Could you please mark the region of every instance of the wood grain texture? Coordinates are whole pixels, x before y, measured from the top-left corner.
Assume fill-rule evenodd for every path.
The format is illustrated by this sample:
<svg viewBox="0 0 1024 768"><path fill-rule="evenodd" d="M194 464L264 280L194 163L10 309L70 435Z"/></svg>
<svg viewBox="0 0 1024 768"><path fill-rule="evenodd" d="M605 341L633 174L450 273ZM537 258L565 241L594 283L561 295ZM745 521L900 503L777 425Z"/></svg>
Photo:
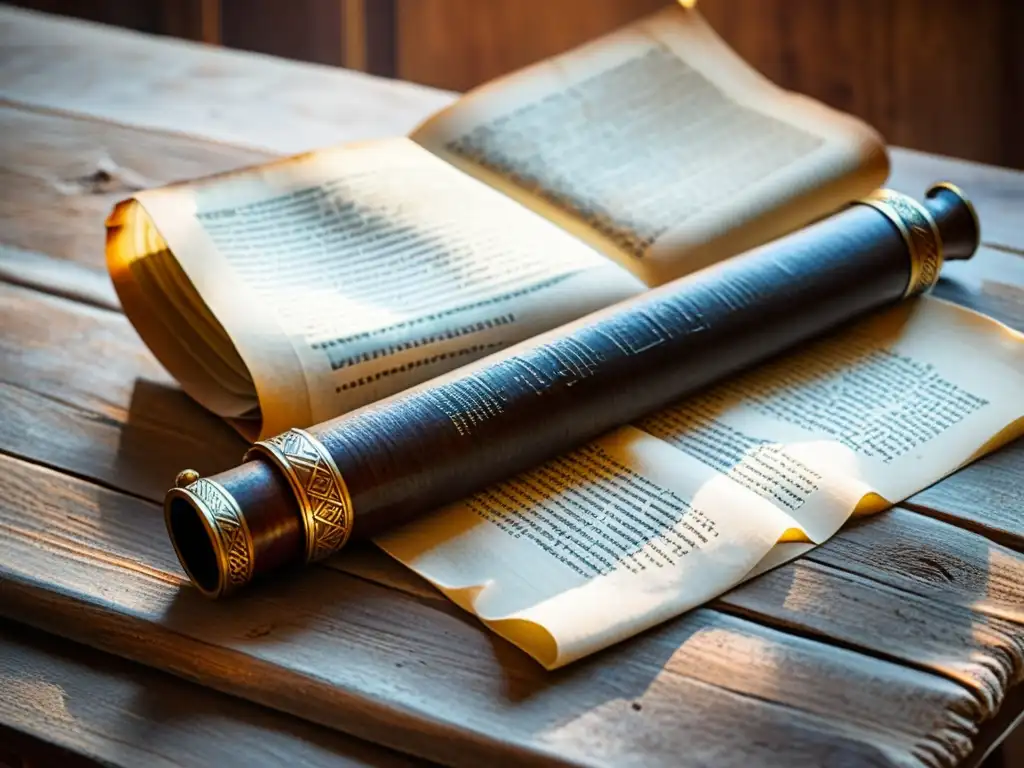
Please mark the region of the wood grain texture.
<svg viewBox="0 0 1024 768"><path fill-rule="evenodd" d="M907 500L907 506L924 514L946 520L979 532L999 542L1019 550L1024 549L1024 488L1021 477L1021 468L1024 464L1024 441L1019 440L995 453L958 471L955 482L939 482Z"/></svg>
<svg viewBox="0 0 1024 768"><path fill-rule="evenodd" d="M907 666L941 674L964 685L974 695L978 709L971 715L977 722L996 715L1011 687L1019 684L1024 663L1024 641L1020 625L973 608L958 608L950 603L922 597L880 581L864 578L805 557L750 582L711 604L742 616L838 644ZM1020 569L1019 556L1006 549L1003 554ZM955 527L948 532L951 546L957 545ZM971 560L971 567L981 569L987 564ZM906 553L913 557L918 550L913 548Z"/></svg>
<svg viewBox="0 0 1024 768"><path fill-rule="evenodd" d="M186 397L145 348L123 315L24 289L2 285L0 289L0 316L5 332L0 337L0 404L5 417L0 420L0 445L4 449L152 500L160 499L181 467L194 466L203 473L221 471L237 462L246 448L242 440L224 423Z"/></svg>
<svg viewBox="0 0 1024 768"><path fill-rule="evenodd" d="M161 25L160 32L167 35L210 44L218 44L222 43L221 28L221 0L157 0L160 6L161 16ZM65 1L64 6L70 5Z"/></svg>
<svg viewBox="0 0 1024 768"><path fill-rule="evenodd" d="M164 29L163 23L165 6L171 3L187 3L191 0L147 0L125 3L121 0L49 0L15 0L8 5L20 6L46 13L72 16L84 20L125 27L132 30L150 33L161 33ZM183 27L175 27L174 33L185 31Z"/></svg>
<svg viewBox="0 0 1024 768"><path fill-rule="evenodd" d="M139 190L266 161L272 156L263 152L198 140L193 138L124 128L93 120L6 105L0 105L0 183L9 193L0 197L0 218L4 222L3 235L4 244L71 260L100 269L104 267L105 236L103 222L114 204Z"/></svg>
<svg viewBox="0 0 1024 768"><path fill-rule="evenodd" d="M201 136L214 141L290 154L347 141L406 134L427 115L451 102L451 95L421 86L385 80L337 68L286 60L136 34L117 29L4 7L0 9L0 98L30 106L79 114L123 124Z"/></svg>
<svg viewBox="0 0 1024 768"><path fill-rule="evenodd" d="M277 0L247 0L243 3L221 2L221 42L228 47L316 63L340 65L344 62L341 4L340 0L291 0L286 4Z"/></svg>
<svg viewBox="0 0 1024 768"><path fill-rule="evenodd" d="M0 371L17 371L17 378L6 381L0 391L6 412L12 416L0 439L5 451L155 502L160 500L172 474L186 464L215 467L236 462L243 445L232 432L175 390L148 355L122 315L17 287L0 286L0 316L16 333L1 350ZM1004 584L1024 583L1024 557L953 526L943 526L947 549L975 552L965 567L984 572L994 551L1003 559L1005 568L989 603L972 609L967 595L952 610L944 600L907 590L905 578L876 577L877 583L825 564L801 562L775 572L723 598L718 607L776 627L791 628L878 657L919 668L957 682L969 693L968 723L976 724L993 715L1019 673L1024 654L1018 617L1005 607L1014 597ZM171 553L157 507L91 485L71 481L73 490L50 502L53 525L25 520L17 523L18 530L37 529L33 536L68 537L79 545L95 541L79 553L109 574L97 580L110 583L113 573L141 571L177 590L184 581ZM321 581L333 583L332 569L411 594L420 613L399 622L425 644L453 640L446 623L456 619L473 637L472 644L499 642L461 614L429 587L377 552L365 549L335 559L294 589L321 591ZM25 569L37 579L37 593L66 591L60 576L68 566L53 552L53 560L37 559ZM276 660L282 680L293 674L306 649L307 631L302 626L292 633L289 651ZM40 502L20 491L0 489L13 510L40 509ZM535 667L525 656L507 646L500 661L524 674ZM44 336L58 348L69 349L78 340L74 354L27 354ZM363 620L382 627L397 619L373 609L375 598L368 601ZM392 666L379 658L362 670L388 680ZM795 699L801 686L814 687L814 680L794 670L789 671ZM159 393L155 400L134 407L139 388ZM735 657L730 650L719 661L723 677ZM115 499L89 512L88 498ZM886 543L893 536L882 525L874 539ZM37 473L50 478L44 470L26 466L11 474ZM86 364L101 354L110 364L100 367ZM86 503L86 510L68 513L69 505ZM116 512L125 505L138 503L131 514ZM83 641L97 644L92 625ZM41 318L37 326L17 318Z"/></svg>
<svg viewBox="0 0 1024 768"><path fill-rule="evenodd" d="M10 4L42 12L76 17L84 20L125 27L135 30L216 44L220 42L219 29L219 15L221 0L136 0L127 3L122 0L16 0Z"/></svg>
<svg viewBox="0 0 1024 768"><path fill-rule="evenodd" d="M31 744L21 753L27 765L67 765L67 755L95 764L128 768L144 765L153 768L220 765L278 766L284 763L306 766L371 766L387 768L420 764L417 760L201 687L168 675L7 622L0 623L0 728L67 751L52 763ZM9 741L0 733L0 744Z"/></svg>
<svg viewBox="0 0 1024 768"><path fill-rule="evenodd" d="M0 244L0 280L11 284L30 288L66 298L99 308L120 312L120 305L109 277L104 271L31 251Z"/></svg>
<svg viewBox="0 0 1024 768"><path fill-rule="evenodd" d="M160 499L174 472L189 463L209 473L235 462L243 443L226 427L183 396L146 351L122 315L56 296L12 286L0 288L3 327L9 328L0 359L5 413L10 414L0 440L7 451L153 501ZM975 724L993 713L1018 675L1020 661L1019 632L1003 613L960 609L949 622L943 602L907 594L900 582L876 589L872 581L854 577L837 568L803 562L774 573L724 599L719 607L906 665L914 665L955 681L970 693L970 723ZM451 621L453 608L437 598L436 593L374 553L362 551L357 558L336 560L330 566L414 594L419 602ZM161 573L178 574L155 509L150 508L155 527L151 537L164 550L159 563ZM96 551L128 560L146 549L139 538L119 547L105 540ZM1014 275L1003 268L1003 262L1017 264L1014 254L987 252L991 274L1014 284ZM991 311L985 279L975 276L964 291L979 309ZM424 623L419 629L429 638L443 629ZM60 562L49 562L43 573L61 572ZM60 584L48 583L38 589L62 592ZM293 673L287 661L281 660L283 678ZM528 666L532 663L510 649L506 652ZM390 621L384 614L373 618L374 624ZM477 641L487 634L472 625ZM83 533L71 527L71 533L77 541ZM983 559L973 564L975 570L986 567ZM950 526L951 535L969 535ZM21 509L38 506L26 500ZM377 672L386 679L385 666Z"/></svg>
<svg viewBox="0 0 1024 768"><path fill-rule="evenodd" d="M974 693L949 679L794 636L710 610L699 610L596 657L551 675L452 606L433 604L323 567L261 589L229 603L210 603L182 585L155 506L15 459L0 458L0 612L258 702L432 759L466 765L482 759L632 765L675 765L683 753L695 764L818 764L828 752L852 763L951 765L966 754L983 709ZM993 650L976 643L972 651L984 657ZM736 675L735 659L744 659L743 675Z"/></svg>
<svg viewBox="0 0 1024 768"><path fill-rule="evenodd" d="M93 174L74 158L101 146L123 167L160 182L259 160L267 154L180 136L191 133L281 152L328 127L332 108L355 109L352 92L388 94L393 106L367 108L371 130L388 130L424 104L369 80L345 92L347 79L333 80L308 123L279 96L267 95L260 112L274 115L274 125L248 124L218 76L171 94L138 83L160 83L171 58L222 73L244 65L206 56L134 48L143 38L86 27L86 39L137 55L140 81L80 76L81 92L61 93L64 62L44 55L62 38L36 17L0 9L0 26L14 17L32 22L22 38L38 66L4 64L0 87L44 101L58 113L7 103L1 169L9 182L0 224L0 269L0 612L222 690L430 758L464 764L506 762L653 764L952 764L967 757L980 724L998 714L1022 674L1024 527L1013 513L1024 468L1011 447L944 481L913 500L919 512L896 511L850 527L812 555L728 594L716 603L552 676L371 548L353 551L312 571L225 604L209 604L184 587L156 506L175 471L190 463L207 474L236 462L244 445L230 430L182 395L103 293L93 192L36 192L44 182ZM939 290L956 300L1020 325L1020 256L988 248L968 270L951 269ZM981 216L1001 247L1014 247L1013 201L1023 193L1020 178L980 166L895 152L896 170L917 195L925 184L914 173L943 177L948 167L979 176ZM26 202L39 193L52 213L26 224L38 206L14 205L24 188ZM995 461L1001 482L991 485L984 474L959 483ZM50 154L32 148L43 134L56 149ZM988 504L987 487L995 487L1004 507ZM83 211L60 229L62 209ZM137 101L121 106L117 98L124 89ZM224 112L208 108L221 97Z"/></svg>
<svg viewBox="0 0 1024 768"><path fill-rule="evenodd" d="M402 79L458 91L466 90L494 78L569 49L614 30L667 4L662 0L562 0L554 3L543 0L489 0L485 4L473 0L397 0L396 17L397 76Z"/></svg>
<svg viewBox="0 0 1024 768"><path fill-rule="evenodd" d="M1024 625L1024 604L1021 600L1017 572L1019 555L983 536L971 533L941 521L924 519L906 509L896 508L887 513L852 522L843 529L842 535L809 552L805 559L851 573L944 604L977 611L1013 624Z"/></svg>
<svg viewBox="0 0 1024 768"><path fill-rule="evenodd" d="M345 2L362 2L365 7L364 16L365 58L366 71L378 75L389 77L396 77L397 67L397 33L396 0L345 0Z"/></svg>
<svg viewBox="0 0 1024 768"><path fill-rule="evenodd" d="M890 142L939 153L968 157L979 161L1023 167L1016 136L1024 85L1014 77L1024 33L1017 0L995 0L984 3L965 3L954 0L905 0L895 3L879 0L701 0L700 10L721 35L743 58L784 87L805 93L861 117L879 129Z"/></svg>
<svg viewBox="0 0 1024 768"><path fill-rule="evenodd" d="M365 0L340 0L339 7L341 14L340 28L343 36L343 64L346 68L363 72L367 71L367 33L366 18L367 6Z"/></svg>
<svg viewBox="0 0 1024 768"><path fill-rule="evenodd" d="M1015 329L1024 331L1024 256L983 245L969 262L950 262L944 266L939 282L933 290L935 295L991 316Z"/></svg>

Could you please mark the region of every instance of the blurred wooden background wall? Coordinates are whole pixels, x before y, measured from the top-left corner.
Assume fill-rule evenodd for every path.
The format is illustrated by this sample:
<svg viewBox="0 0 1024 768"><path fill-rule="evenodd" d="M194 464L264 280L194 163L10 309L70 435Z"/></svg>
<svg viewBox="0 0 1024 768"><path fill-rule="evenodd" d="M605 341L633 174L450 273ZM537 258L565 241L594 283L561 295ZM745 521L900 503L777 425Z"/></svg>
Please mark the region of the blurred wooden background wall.
<svg viewBox="0 0 1024 768"><path fill-rule="evenodd" d="M699 7L719 33L746 59L776 82L866 118L894 144L1024 168L1024 0L700 0ZM234 47L358 69L460 91L599 35L666 4L670 0L20 0L14 4Z"/></svg>

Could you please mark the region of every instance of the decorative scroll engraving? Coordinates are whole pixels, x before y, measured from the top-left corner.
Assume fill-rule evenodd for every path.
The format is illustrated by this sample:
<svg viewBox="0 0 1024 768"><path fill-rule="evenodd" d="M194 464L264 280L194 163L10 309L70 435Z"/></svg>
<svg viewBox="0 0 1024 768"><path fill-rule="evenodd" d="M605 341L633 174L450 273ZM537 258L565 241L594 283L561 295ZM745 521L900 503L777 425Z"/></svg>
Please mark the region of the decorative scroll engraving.
<svg viewBox="0 0 1024 768"><path fill-rule="evenodd" d="M936 225L927 210L913 199L890 190L879 190L861 202L872 206L887 216L899 229L909 249L911 262L911 273L904 297L928 291L937 282L943 261L941 239Z"/></svg>
<svg viewBox="0 0 1024 768"><path fill-rule="evenodd" d="M322 559L341 549L351 533L353 518L352 506L346 486L340 472L328 452L318 440L303 430L293 429L282 434L257 443L252 447L273 459L286 475L301 509L306 537L306 559L311 562Z"/></svg>
<svg viewBox="0 0 1024 768"><path fill-rule="evenodd" d="M218 484L207 479L199 479L186 488L208 511L212 528L218 540L218 556L226 565L227 583L223 591L227 592L248 582L252 578L254 558L252 538L244 519L234 499Z"/></svg>

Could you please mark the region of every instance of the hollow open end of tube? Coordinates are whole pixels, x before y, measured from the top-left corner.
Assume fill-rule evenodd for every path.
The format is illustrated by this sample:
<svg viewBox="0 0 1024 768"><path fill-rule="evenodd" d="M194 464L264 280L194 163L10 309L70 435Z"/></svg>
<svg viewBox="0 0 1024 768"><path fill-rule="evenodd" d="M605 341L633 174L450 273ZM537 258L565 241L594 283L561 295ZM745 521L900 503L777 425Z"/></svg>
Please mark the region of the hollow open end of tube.
<svg viewBox="0 0 1024 768"><path fill-rule="evenodd" d="M205 513L192 498L183 494L175 494L168 500L166 519L168 531L180 563L195 586L208 597L217 597L223 592L227 575L220 565L218 545Z"/></svg>
<svg viewBox="0 0 1024 768"><path fill-rule="evenodd" d="M981 228L977 213L972 203L959 187L949 182L940 182L931 186L924 197L923 204L929 211L937 225L942 243L944 259L948 261L970 259L975 253L980 244Z"/></svg>
<svg viewBox="0 0 1024 768"><path fill-rule="evenodd" d="M261 573L303 562L304 536L299 510L285 478L268 462L256 459L208 478L202 478L192 470L183 471L165 498L164 512L167 530L179 560L190 579L203 594L212 598L224 596L246 585Z"/></svg>

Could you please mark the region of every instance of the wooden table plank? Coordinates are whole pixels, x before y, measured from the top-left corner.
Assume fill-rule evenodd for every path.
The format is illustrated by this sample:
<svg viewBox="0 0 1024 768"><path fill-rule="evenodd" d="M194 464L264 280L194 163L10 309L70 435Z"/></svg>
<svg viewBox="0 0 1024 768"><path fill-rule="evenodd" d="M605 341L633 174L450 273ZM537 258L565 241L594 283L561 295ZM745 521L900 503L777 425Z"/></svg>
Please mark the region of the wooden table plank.
<svg viewBox="0 0 1024 768"><path fill-rule="evenodd" d="M982 246L970 261L946 263L943 268L939 282L933 290L934 295L957 303L993 317L1015 329L1024 331L1024 255Z"/></svg>
<svg viewBox="0 0 1024 768"><path fill-rule="evenodd" d="M999 451L958 471L953 477L932 486L908 500L909 507L924 514L931 515L981 533L996 541L1017 549L1024 549L1024 477L1024 440L1018 440Z"/></svg>
<svg viewBox="0 0 1024 768"><path fill-rule="evenodd" d="M969 609L1019 625L1024 625L1024 607L1017 570L1020 554L979 535L937 520L927 519L902 508L896 508L885 513L854 521L844 527L842 533L807 554L805 559L859 575L876 582L947 605ZM1014 675L1021 673L1008 667Z"/></svg>
<svg viewBox="0 0 1024 768"><path fill-rule="evenodd" d="M99 308L120 312L120 305L112 284L106 272L99 269L25 250L0 243L0 281L33 289L76 301Z"/></svg>
<svg viewBox="0 0 1024 768"><path fill-rule="evenodd" d="M173 482L173 473L194 463L202 473L220 471L238 461L246 445L231 428L185 396L147 350L123 315L30 290L4 285L0 289L0 365L0 403L5 417L0 420L1 449L156 501Z"/></svg>
<svg viewBox="0 0 1024 768"><path fill-rule="evenodd" d="M189 463L208 473L236 461L242 443L225 427L182 396L98 287L103 232L97 225L111 202L137 184L163 183L322 144L402 132L452 96L365 78L327 69L213 51L0 8L4 63L0 76L0 108L0 174L9 192L0 209L7 249L0 249L0 273L22 287L0 286L0 320L17 331L0 348L0 429L0 517L9 535L0 540L0 611L163 668L417 753L454 761L544 758L547 762L678 762L681 755L716 764L914 761L943 766L966 756L979 722L995 714L1024 667L1020 615L1021 555L964 529L979 530L1021 550L1021 523L960 491L934 497L953 477L913 501L936 521L908 511L883 515L850 528L802 561L738 589L715 604L563 672L549 675L414 579L364 550L221 608L198 601L182 582L154 506L175 470ZM1009 250L1023 245L1011 214L1024 188L1024 175L896 151L893 186L917 194L936 177L957 180L977 199L989 241ZM1018 257L988 249L971 269L939 286L948 296L1021 326ZM1009 461L1000 493L1012 503L1016 462ZM133 61L132 78L112 77L118 59ZM226 146L161 132L183 132L257 149ZM749 658L750 673L736 679L735 659ZM900 546L895 563L871 554Z"/></svg>
<svg viewBox="0 0 1024 768"><path fill-rule="evenodd" d="M951 765L967 753L983 704L964 687L942 677L804 639L703 608L635 640L551 675L452 606L443 607L324 568L261 588L225 604L207 601L182 585L156 509L145 502L14 459L0 457L0 611L44 628L369 739L441 761L467 764L488 758L650 765L673 764L684 751L696 762L737 765L820 761L826 742L853 761L917 755L923 765ZM745 659L744 675L735 675L736 658Z"/></svg>
<svg viewBox="0 0 1024 768"><path fill-rule="evenodd" d="M271 159L271 154L177 135L121 127L91 119L34 111L0 103L0 184L8 193L0 197L0 220L4 221L3 244L70 260L100 269L104 267L105 236L103 222L114 204L140 188L165 185L174 181L221 172ZM5 10L0 7L0 29ZM159 111L173 108L166 104Z"/></svg>
<svg viewBox="0 0 1024 768"><path fill-rule="evenodd" d="M38 297L46 306L36 309L31 292L14 292L5 306L13 328L15 319L24 317L19 326L29 337L10 340L8 370L16 372L3 393L16 417L7 424L5 445L21 444L25 455L152 499L159 499L173 472L187 464L197 464L203 472L213 472L235 461L243 446L230 430L183 397L142 346L122 316L99 310L79 310L74 303L55 298ZM865 631L865 623L836 621L844 616L791 618L786 614L783 591L764 590L752 596L743 593L726 607L827 637L879 655L912 661L921 649L920 642L894 643L892 633ZM991 661L980 665L955 659L948 663L933 664L930 668L965 683L984 704L975 720L991 714L1014 675ZM813 581L819 594L849 590L849 580L801 564L792 568ZM407 588L409 582L370 559L356 565L354 570L370 578ZM945 284L970 297L976 307L988 310L986 281L978 280L962 290L955 279ZM28 361L24 352L37 349L46 342L67 351L63 356L33 354ZM1000 658L1005 650L1005 636L997 633L989 658ZM101 367L98 378L89 374L96 359L116 360L124 365ZM1001 274L1000 258L1017 258L995 253L989 255L992 274ZM937 645L943 651L954 649L963 636L954 634ZM927 605L918 612L926 618L937 614ZM884 613L885 604L875 604L874 611ZM886 620L900 622L903 617L886 616ZM145 450L142 461L130 459ZM1017 306L1009 301L1001 310Z"/></svg>
<svg viewBox="0 0 1024 768"><path fill-rule="evenodd" d="M7 411L14 416L0 438L6 450L157 502L175 471L196 458L211 471L236 460L243 445L230 430L175 390L136 338L122 315L21 288L0 286L0 318L17 332L0 349L0 370L7 371L8 385L0 389ZM1007 625L1019 618L988 606L969 611L966 597L953 621L933 621L931 629L907 621L925 622L947 614L947 599L915 599L915 594L898 594L900 583L885 593L899 598L892 602L875 599L876 586L843 572L802 562L781 570L726 597L719 606L777 626L790 626L868 653L921 667L959 682L971 693L974 723L992 715L1018 673L1023 653L1018 644L1022 628ZM151 567L182 580L154 506L146 506L151 533L128 540L101 540L95 549L127 561L149 553ZM353 560L343 556L330 565L368 579L436 598L436 593L365 552ZM421 626L424 644L441 634L455 608L435 599L431 605L442 614ZM794 612L794 596L806 597L814 593L826 604L871 606L847 615L840 611L825 614L802 601ZM948 546L969 551L972 534L946 525ZM1024 556L999 550L1009 565L1019 582L1024 582ZM977 570L986 567L994 546L985 549L974 543L975 558L965 561ZM510 669L533 668L533 662L511 649L504 662ZM69 353L60 356L27 352L38 348L43 337ZM65 525L77 540L95 529L108 530L98 522L83 529ZM40 573L59 573L62 569L53 562ZM47 588L58 593L65 588L55 580ZM110 362L105 367L86 364L100 358ZM18 508L33 508L34 502L23 501ZM485 630L471 624L477 634L487 637ZM892 535L883 529L880 541Z"/></svg>
<svg viewBox="0 0 1024 768"><path fill-rule="evenodd" d="M1011 687L1020 683L1024 666L1024 632L1019 624L986 615L981 611L921 596L804 557L789 566L772 571L721 598L711 605L730 609L737 614L897 662L906 666L940 673L966 686L977 699L980 709L974 717L979 720L995 716ZM972 559L970 566L984 566Z"/></svg>
<svg viewBox="0 0 1024 768"><path fill-rule="evenodd" d="M205 689L183 680L3 621L0 625L0 727L60 748L77 757L108 766L174 767L219 765L274 766L285 764L308 766L375 766L379 768L419 765L419 761L280 713ZM24 753L25 765L49 764L32 752Z"/></svg>
<svg viewBox="0 0 1024 768"><path fill-rule="evenodd" d="M219 142L290 154L348 141L407 134L426 116L451 102L451 93L345 70L154 36L7 7L0 9L0 62L0 98L39 108L90 116L113 122L199 136Z"/></svg>

